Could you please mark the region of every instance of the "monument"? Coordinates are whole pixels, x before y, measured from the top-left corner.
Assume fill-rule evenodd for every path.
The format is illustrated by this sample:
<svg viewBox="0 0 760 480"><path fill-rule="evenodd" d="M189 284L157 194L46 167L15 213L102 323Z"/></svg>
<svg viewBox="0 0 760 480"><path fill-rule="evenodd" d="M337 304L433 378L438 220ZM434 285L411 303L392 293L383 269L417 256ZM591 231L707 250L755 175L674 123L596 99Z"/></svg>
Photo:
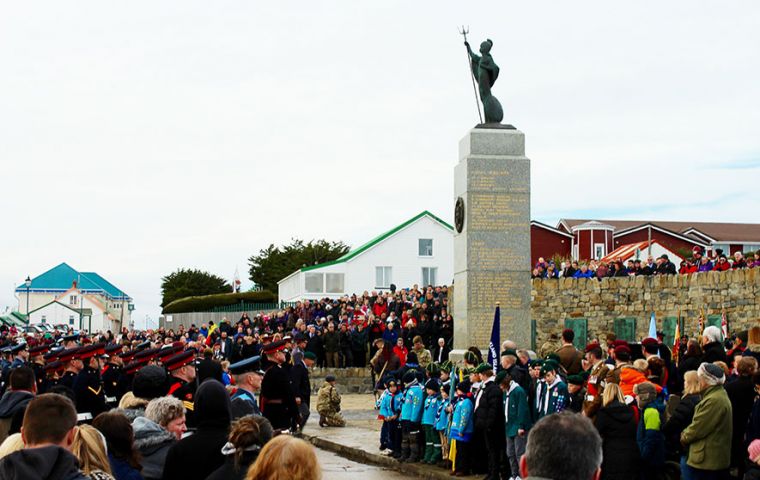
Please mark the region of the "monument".
<svg viewBox="0 0 760 480"><path fill-rule="evenodd" d="M525 157L525 135L510 125L500 124L503 116L501 104L490 92L500 70L489 53L494 43L489 40L480 44L481 57L472 52L465 38L473 79L477 82L486 120L468 132L459 145L459 162L455 169L454 296L453 300L454 330L454 359L471 346L477 346L486 354L496 305L501 307L501 340L509 338L522 347L529 347L531 338L530 307L531 292L530 269L530 160Z"/></svg>

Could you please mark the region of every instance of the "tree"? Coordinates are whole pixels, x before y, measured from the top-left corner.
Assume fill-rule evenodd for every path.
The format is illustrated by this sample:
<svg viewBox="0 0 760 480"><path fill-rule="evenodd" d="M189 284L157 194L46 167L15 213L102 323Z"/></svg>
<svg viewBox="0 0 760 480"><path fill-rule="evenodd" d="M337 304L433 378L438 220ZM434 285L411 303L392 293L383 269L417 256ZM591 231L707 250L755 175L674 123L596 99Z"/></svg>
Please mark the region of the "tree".
<svg viewBox="0 0 760 480"><path fill-rule="evenodd" d="M226 280L216 275L203 271L195 269L178 269L178 270L162 278L162 283L161 287L163 296L161 306L163 307L175 300L190 296L197 296L222 293L228 293L232 292L232 287Z"/></svg>
<svg viewBox="0 0 760 480"><path fill-rule="evenodd" d="M302 267L325 263L339 258L349 251L349 247L342 242L329 242L325 240L313 240L306 243L299 239L292 239L291 244L280 247L272 244L255 255L249 258L249 278L264 290L277 292L277 282Z"/></svg>

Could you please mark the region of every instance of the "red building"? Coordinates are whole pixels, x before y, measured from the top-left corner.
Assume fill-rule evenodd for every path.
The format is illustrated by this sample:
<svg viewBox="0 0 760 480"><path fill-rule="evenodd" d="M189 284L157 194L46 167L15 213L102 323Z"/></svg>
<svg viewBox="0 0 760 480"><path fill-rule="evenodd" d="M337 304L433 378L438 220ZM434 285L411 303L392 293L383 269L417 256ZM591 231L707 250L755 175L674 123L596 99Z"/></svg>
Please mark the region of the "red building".
<svg viewBox="0 0 760 480"><path fill-rule="evenodd" d="M531 257L532 265L535 265L540 257L548 259L556 255L566 258L570 258L571 254L573 235L537 221L531 221Z"/></svg>

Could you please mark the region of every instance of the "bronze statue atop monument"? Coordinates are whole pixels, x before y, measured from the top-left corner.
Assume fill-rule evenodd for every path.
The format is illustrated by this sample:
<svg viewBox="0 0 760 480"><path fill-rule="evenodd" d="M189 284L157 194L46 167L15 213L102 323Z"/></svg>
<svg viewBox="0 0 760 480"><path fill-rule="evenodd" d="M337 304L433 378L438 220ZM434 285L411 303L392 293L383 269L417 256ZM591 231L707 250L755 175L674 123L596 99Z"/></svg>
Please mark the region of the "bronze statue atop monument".
<svg viewBox="0 0 760 480"><path fill-rule="evenodd" d="M464 27L459 31L464 37L464 44L467 48L468 60L474 88L476 82L477 82L479 97L483 105L483 112L485 119L480 117L481 124L490 128L514 128L510 126L500 125L503 118L503 109L498 99L491 92L493 86L499 75L499 67L495 62L490 52L493 46L493 41L488 39L480 44L479 51L480 55L473 52L468 41L466 36L469 30ZM480 110L480 106L478 103L478 114L481 115Z"/></svg>

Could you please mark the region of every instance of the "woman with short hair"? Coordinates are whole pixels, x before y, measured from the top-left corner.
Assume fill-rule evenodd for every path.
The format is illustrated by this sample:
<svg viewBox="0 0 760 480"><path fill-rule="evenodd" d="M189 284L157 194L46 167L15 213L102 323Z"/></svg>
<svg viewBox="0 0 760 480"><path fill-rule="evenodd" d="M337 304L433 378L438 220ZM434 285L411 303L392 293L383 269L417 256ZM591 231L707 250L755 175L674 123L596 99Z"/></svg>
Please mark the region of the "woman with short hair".
<svg viewBox="0 0 760 480"><path fill-rule="evenodd" d="M313 446L303 440L287 435L281 435L274 438L264 446L255 462L250 468L246 476L246 480L277 480L284 479L317 480L321 479L321 469Z"/></svg>
<svg viewBox="0 0 760 480"><path fill-rule="evenodd" d="M150 401L145 410L145 416L136 418L133 422L133 426L135 438L135 446L142 456L141 463L143 468L141 473L146 480L158 479L162 478L164 466L169 448L180 439L186 430L185 417L185 409L180 399L170 396L156 398Z"/></svg>

